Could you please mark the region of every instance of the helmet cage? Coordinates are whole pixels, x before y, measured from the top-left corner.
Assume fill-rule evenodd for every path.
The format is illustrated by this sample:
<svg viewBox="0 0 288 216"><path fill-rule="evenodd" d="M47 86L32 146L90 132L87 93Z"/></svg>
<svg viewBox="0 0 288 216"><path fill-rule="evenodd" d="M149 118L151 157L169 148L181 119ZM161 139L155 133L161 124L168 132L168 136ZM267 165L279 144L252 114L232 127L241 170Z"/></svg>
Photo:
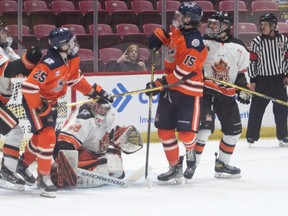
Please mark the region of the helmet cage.
<svg viewBox="0 0 288 216"><path fill-rule="evenodd" d="M94 114L95 118L99 115L101 116L105 116L111 108L111 104L107 103L108 104L101 104L97 102L92 102L87 104L91 112Z"/></svg>
<svg viewBox="0 0 288 216"><path fill-rule="evenodd" d="M224 34L222 33L225 33L225 35L230 34L231 28L233 24L233 19L231 15L229 13L220 11L213 15L208 19L207 24L208 28L206 29L206 33L209 37L214 38L221 38ZM215 26L215 24L218 25L218 29L211 29L211 27L210 26L214 24Z"/></svg>

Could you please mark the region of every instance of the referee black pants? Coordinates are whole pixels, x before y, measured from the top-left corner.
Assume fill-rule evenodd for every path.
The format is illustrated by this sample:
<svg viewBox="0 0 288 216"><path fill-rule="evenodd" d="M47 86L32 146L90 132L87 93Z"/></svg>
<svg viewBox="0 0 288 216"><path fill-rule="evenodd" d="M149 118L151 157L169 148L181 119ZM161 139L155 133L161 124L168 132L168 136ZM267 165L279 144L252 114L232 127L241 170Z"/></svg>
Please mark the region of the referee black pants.
<svg viewBox="0 0 288 216"><path fill-rule="evenodd" d="M262 120L265 110L270 101L270 100L265 99L257 96L253 96L250 108L248 123L247 129L246 138L252 138L256 141L259 139ZM255 91L272 97L283 101L287 101L287 91L285 87L284 89L283 83L284 75L274 75L276 76L263 77L259 76L257 78ZM273 102L273 110L274 118L276 126L276 135L278 140L281 140L288 136L287 127L287 114L288 110L286 106Z"/></svg>

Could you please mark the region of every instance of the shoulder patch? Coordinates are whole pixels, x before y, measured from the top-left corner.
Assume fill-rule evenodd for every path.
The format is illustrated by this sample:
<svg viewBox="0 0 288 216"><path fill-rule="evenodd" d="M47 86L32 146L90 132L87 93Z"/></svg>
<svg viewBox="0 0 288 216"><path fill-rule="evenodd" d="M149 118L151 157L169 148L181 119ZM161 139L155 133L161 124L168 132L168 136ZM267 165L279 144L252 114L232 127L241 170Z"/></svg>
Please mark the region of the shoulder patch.
<svg viewBox="0 0 288 216"><path fill-rule="evenodd" d="M193 31L188 34L184 34L185 41L186 43L186 47L189 48L195 49L200 52L205 48L203 41L203 38L200 32L198 31Z"/></svg>

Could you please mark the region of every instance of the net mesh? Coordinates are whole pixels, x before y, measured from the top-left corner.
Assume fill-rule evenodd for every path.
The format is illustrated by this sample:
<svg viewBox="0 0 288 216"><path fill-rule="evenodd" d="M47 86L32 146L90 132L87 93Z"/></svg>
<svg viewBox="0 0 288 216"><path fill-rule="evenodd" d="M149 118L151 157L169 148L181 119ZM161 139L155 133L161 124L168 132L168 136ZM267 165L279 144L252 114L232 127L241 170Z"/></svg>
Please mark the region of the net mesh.
<svg viewBox="0 0 288 216"><path fill-rule="evenodd" d="M8 107L19 120L19 125L22 129L24 134L22 141L21 142L20 149L22 152L25 148L32 135L31 132L31 126L27 118L26 112L25 111L22 105L22 95L20 90L22 81L25 79L23 78L13 78L12 80L11 78L12 84L13 95L7 105ZM66 119L68 114L70 111L70 109L66 107L58 109L58 117L56 127L56 129L60 129L62 125ZM63 106L67 105L66 104L71 102L71 95L69 91L68 92L64 97L63 97L58 100L58 105ZM0 135L0 149L2 149L5 140L4 136Z"/></svg>

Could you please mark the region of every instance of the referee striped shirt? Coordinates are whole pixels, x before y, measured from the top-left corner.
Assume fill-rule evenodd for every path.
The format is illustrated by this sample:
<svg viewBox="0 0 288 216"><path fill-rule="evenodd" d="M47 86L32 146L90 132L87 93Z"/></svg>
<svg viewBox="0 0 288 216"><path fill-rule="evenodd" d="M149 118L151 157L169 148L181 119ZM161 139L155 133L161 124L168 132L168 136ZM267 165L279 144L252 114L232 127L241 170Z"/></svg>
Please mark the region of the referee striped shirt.
<svg viewBox="0 0 288 216"><path fill-rule="evenodd" d="M260 35L253 39L251 44L250 57L250 63L248 71L249 78L254 78L257 76L270 76L284 74L288 74L288 38L285 36L275 31L276 37L272 39L270 38L264 37Z"/></svg>

